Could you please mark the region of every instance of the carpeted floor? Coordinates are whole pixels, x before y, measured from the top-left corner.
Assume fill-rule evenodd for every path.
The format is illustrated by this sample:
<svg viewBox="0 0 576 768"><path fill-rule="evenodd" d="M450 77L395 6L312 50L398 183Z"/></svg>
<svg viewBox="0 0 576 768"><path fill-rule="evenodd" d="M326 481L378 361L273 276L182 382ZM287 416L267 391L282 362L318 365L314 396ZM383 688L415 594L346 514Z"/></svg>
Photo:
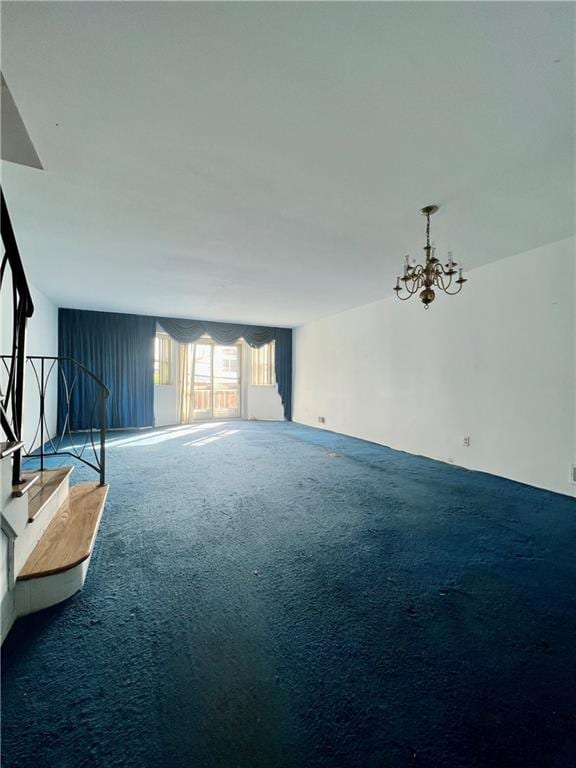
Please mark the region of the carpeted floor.
<svg viewBox="0 0 576 768"><path fill-rule="evenodd" d="M174 430L112 434L108 455L109 500L84 590L65 604L18 621L3 648L3 766L14 768L410 768L573 768L576 764L576 502L565 497L348 438L291 424L228 422ZM76 470L75 481L92 478L88 470Z"/></svg>

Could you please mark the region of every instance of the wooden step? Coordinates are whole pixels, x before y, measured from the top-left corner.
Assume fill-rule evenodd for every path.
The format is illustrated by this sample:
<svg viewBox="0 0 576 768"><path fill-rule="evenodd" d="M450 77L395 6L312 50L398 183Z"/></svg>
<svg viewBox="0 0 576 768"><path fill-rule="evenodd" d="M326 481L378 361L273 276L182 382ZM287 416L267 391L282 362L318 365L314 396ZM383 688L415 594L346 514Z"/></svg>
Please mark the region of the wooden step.
<svg viewBox="0 0 576 768"><path fill-rule="evenodd" d="M12 485L12 497L21 497L30 490L31 487L40 480L40 473L33 474L31 473L22 473L22 483L14 485Z"/></svg>
<svg viewBox="0 0 576 768"><path fill-rule="evenodd" d="M20 448L24 446L22 441L9 441L7 442L0 442L0 459L6 458L11 455Z"/></svg>
<svg viewBox="0 0 576 768"><path fill-rule="evenodd" d="M49 501L58 491L60 487L66 480L73 470L73 467L63 467L58 469L44 470L39 473L40 477L39 481L31 488L28 497L28 519L31 523L44 508ZM22 477L27 477L29 473L25 473Z"/></svg>
<svg viewBox="0 0 576 768"><path fill-rule="evenodd" d="M95 539L108 491L108 485L102 486L95 483L86 483L71 487L68 498L60 507L18 576L19 581L43 577L63 572L75 567L90 556Z"/></svg>

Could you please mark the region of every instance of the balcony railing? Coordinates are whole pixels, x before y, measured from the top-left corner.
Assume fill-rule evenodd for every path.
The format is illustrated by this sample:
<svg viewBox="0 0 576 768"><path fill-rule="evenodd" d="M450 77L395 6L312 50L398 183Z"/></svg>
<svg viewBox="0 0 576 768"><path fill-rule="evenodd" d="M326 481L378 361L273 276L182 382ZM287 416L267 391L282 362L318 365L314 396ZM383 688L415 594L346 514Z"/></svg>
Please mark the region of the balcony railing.
<svg viewBox="0 0 576 768"><path fill-rule="evenodd" d="M107 386L87 368L77 361L69 357L31 356L26 358L26 423L21 438L24 442L22 458L36 462L41 470L45 469L46 458L65 456L74 458L97 472L101 485L105 485L106 401L110 393ZM80 390L83 408L87 418L86 429L75 431L71 428L74 422L72 410L77 406ZM5 375L10 369L12 362L10 356L0 356Z"/></svg>

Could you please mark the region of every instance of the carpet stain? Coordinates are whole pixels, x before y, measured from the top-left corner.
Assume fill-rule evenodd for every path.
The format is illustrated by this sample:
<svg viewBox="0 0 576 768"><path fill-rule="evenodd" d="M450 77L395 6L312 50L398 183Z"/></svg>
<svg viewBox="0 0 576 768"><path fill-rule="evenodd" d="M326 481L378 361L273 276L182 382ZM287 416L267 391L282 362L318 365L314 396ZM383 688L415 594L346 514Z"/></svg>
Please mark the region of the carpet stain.
<svg viewBox="0 0 576 768"><path fill-rule="evenodd" d="M194 429L113 433L107 454L110 494L84 590L66 603L17 621L2 650L2 766L15 768L574 768L576 755L576 502L570 498L323 431L286 423L233 422L236 432L218 437L222 423L197 434L219 438L198 448ZM76 469L74 482L92 479L87 468Z"/></svg>

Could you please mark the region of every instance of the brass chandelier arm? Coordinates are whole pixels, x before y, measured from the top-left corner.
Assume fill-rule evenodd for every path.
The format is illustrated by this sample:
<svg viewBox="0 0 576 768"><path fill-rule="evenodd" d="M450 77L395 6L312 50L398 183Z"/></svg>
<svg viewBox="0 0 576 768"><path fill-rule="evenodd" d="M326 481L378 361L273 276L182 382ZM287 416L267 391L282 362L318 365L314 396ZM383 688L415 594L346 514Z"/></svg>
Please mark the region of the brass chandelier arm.
<svg viewBox="0 0 576 768"><path fill-rule="evenodd" d="M425 271L425 267L422 265L417 265L417 266L413 268L413 272L417 277L421 277Z"/></svg>
<svg viewBox="0 0 576 768"><path fill-rule="evenodd" d="M411 292L409 292L408 295L404 296L400 295L400 294L398 291L397 294L398 298L402 301L406 301L410 299L414 295L415 291Z"/></svg>
<svg viewBox="0 0 576 768"><path fill-rule="evenodd" d="M446 293L450 287L452 283L452 279L453 275L451 274L448 275L449 278L447 282L445 281L446 274L441 272L437 272L435 284L439 287Z"/></svg>
<svg viewBox="0 0 576 768"><path fill-rule="evenodd" d="M401 289L394 289L397 294L398 298L405 301L410 298L418 291L422 284L418 281L410 281L413 283L409 286L407 282L405 282ZM401 296L401 291L406 291L407 295L405 296Z"/></svg>
<svg viewBox="0 0 576 768"><path fill-rule="evenodd" d="M445 292L449 295L456 295L462 290L463 284L465 281L464 279L463 281L459 283L459 286L457 290L453 291L447 291Z"/></svg>
<svg viewBox="0 0 576 768"><path fill-rule="evenodd" d="M405 273L400 279L403 280L408 280L408 279L412 280L416 278L420 277L425 270L424 266L421 265L409 266Z"/></svg>
<svg viewBox="0 0 576 768"><path fill-rule="evenodd" d="M420 286L416 283L412 283L412 285L405 284L403 288L411 295L412 295L418 290Z"/></svg>
<svg viewBox="0 0 576 768"><path fill-rule="evenodd" d="M456 273L444 272L439 271L435 274L437 274L438 279L442 281L443 284L449 286L453 281L454 277Z"/></svg>

